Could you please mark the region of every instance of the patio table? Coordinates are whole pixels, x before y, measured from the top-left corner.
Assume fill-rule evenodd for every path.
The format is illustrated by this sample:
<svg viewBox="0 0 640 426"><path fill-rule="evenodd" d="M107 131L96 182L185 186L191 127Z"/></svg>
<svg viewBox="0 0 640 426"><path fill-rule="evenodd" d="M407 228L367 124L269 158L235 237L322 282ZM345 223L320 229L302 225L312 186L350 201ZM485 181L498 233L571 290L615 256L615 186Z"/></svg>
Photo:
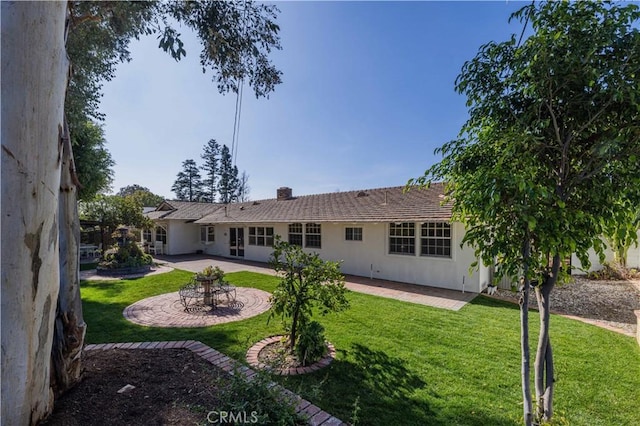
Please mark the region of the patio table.
<svg viewBox="0 0 640 426"><path fill-rule="evenodd" d="M203 277L195 277L196 281L200 283L204 290L204 298L203 302L204 304L213 306L215 309L216 303L216 293L217 291L215 287L213 278Z"/></svg>

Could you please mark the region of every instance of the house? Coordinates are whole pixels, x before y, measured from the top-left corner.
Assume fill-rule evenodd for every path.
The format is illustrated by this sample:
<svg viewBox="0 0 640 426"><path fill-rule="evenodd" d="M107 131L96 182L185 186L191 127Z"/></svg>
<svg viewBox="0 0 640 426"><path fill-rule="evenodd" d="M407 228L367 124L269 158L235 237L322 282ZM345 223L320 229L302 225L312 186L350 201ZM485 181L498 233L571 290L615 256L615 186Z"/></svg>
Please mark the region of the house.
<svg viewBox="0 0 640 426"><path fill-rule="evenodd" d="M436 184L427 189L415 189L405 192L403 187L399 187L299 196L293 196L291 188L279 188L275 199L228 204L217 204L174 201L165 201L154 211L146 214L155 222L155 229L144 231L144 241L162 241L164 254L172 255L201 252L226 257L268 262L274 238L277 234L284 240L318 253L323 259L341 261L341 271L347 274L480 293L490 281L490 269L483 267L469 275L469 267L476 259L471 247L459 248L465 227L459 223L451 223L451 207L442 204L443 185Z"/></svg>

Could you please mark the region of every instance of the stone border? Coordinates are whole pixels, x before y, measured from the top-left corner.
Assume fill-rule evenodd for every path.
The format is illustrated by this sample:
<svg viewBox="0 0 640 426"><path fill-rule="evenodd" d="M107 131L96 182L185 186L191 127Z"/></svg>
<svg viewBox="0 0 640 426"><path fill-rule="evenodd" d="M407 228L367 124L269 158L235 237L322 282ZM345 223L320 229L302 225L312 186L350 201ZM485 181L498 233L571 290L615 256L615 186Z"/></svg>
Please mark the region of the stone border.
<svg viewBox="0 0 640 426"><path fill-rule="evenodd" d="M157 265L151 267L150 271L146 273L128 275L116 276L98 275L96 269L80 271L80 279L90 281L102 281L123 280L127 280L140 278L148 276L160 274L169 272L174 270L174 268L169 266L163 265Z"/></svg>
<svg viewBox="0 0 640 426"><path fill-rule="evenodd" d="M257 373L251 369L232 359L218 351L198 341L190 340L185 341L136 342L118 343L92 344L85 346L84 351L120 349L130 349L134 350L147 349L186 349L201 357L201 358L232 375L237 373L243 375L250 382ZM283 396L297 402L296 407L296 413L307 417L310 426L348 426L348 424L333 416L294 393L273 382L269 386L274 386L279 389Z"/></svg>
<svg viewBox="0 0 640 426"><path fill-rule="evenodd" d="M103 277L126 277L136 275L144 275L150 273L153 265L143 265L136 267L131 267L115 268L111 269L107 268L103 268L99 266L96 269L96 275Z"/></svg>
<svg viewBox="0 0 640 426"><path fill-rule="evenodd" d="M328 354L314 364L308 366L293 368L288 368L276 369L260 362L258 356L261 350L268 345L279 341L283 336L271 336L260 341L251 347L248 351L246 357L247 362L252 366L259 369L265 369L279 375L294 375L305 374L317 371L329 365L335 358L336 352L335 348L331 343L327 342Z"/></svg>

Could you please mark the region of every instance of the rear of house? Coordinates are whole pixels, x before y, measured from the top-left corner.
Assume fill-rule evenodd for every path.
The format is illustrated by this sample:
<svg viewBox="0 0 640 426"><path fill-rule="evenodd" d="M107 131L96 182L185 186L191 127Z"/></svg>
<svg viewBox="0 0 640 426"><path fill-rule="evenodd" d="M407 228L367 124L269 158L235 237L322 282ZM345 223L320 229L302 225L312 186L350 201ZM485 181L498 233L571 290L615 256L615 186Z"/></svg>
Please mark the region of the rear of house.
<svg viewBox="0 0 640 426"><path fill-rule="evenodd" d="M405 192L399 187L311 195L294 197L290 188L279 188L275 199L223 205L215 204L166 201L148 215L155 223L155 229L146 231L143 238L147 241L163 241L163 254L171 255L201 252L212 255L264 262L269 261L275 236L319 254L323 259L341 261L341 271L347 274L464 291L481 292L490 282L490 269L483 266L469 275L469 266L476 260L472 248L459 246L465 232L461 223L452 223L450 206L442 205L442 184L434 184L430 189L415 189Z"/></svg>

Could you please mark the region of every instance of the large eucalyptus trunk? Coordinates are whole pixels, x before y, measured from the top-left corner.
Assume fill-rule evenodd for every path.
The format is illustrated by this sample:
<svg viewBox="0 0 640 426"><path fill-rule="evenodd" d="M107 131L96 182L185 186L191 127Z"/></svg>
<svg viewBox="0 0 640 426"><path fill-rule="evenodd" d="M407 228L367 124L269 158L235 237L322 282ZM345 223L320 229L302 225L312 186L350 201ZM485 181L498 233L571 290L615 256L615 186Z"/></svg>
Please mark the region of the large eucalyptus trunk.
<svg viewBox="0 0 640 426"><path fill-rule="evenodd" d="M540 286L536 287L536 294L540 316L540 331L534 366L535 376L536 408L536 416L539 421L547 421L551 420L553 413L554 371L552 348L549 332L550 320L550 294L557 280L560 267L560 256L556 255L553 260L551 272Z"/></svg>
<svg viewBox="0 0 640 426"><path fill-rule="evenodd" d="M2 57L2 248L1 340L2 352L2 425L35 424L52 410L53 394L50 387L50 367L54 322L60 282L58 205L62 158L61 138L63 126L63 113L68 67L64 37L67 2L1 2Z"/></svg>

